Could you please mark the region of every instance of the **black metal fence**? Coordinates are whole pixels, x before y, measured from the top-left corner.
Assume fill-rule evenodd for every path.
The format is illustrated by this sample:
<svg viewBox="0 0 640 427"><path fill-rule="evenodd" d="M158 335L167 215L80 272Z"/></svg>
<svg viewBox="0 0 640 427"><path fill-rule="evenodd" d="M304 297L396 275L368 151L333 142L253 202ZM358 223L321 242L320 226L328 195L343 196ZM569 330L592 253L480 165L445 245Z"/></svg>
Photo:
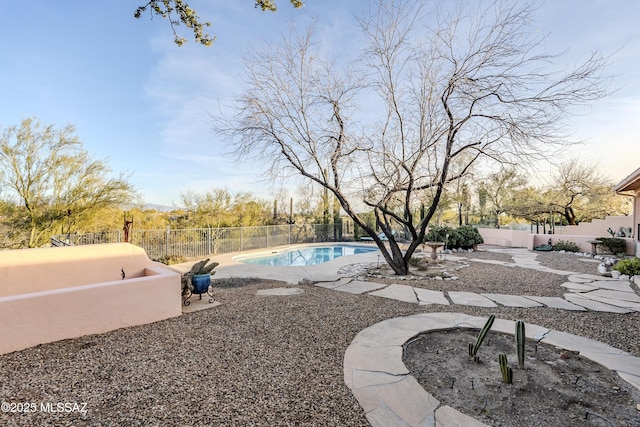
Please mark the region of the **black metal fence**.
<svg viewBox="0 0 640 427"><path fill-rule="evenodd" d="M135 245L142 247L150 258L155 259L174 257L180 257L191 258L292 244L331 241L340 241L344 239L341 224L294 224L288 225L250 227L183 229L172 229L168 227L164 230L131 230L129 242ZM118 231L78 234L65 234L52 237L52 246L80 245L123 242L125 233Z"/></svg>

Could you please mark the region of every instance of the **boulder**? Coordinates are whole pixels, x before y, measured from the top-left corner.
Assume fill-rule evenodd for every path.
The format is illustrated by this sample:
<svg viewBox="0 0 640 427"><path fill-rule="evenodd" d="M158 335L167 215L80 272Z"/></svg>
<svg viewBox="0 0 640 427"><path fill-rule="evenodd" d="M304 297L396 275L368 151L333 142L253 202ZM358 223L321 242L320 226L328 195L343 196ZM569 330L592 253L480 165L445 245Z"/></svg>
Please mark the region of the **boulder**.
<svg viewBox="0 0 640 427"><path fill-rule="evenodd" d="M602 276L609 277L611 276L611 272L607 267L607 266L602 263L598 265L597 270L598 274Z"/></svg>

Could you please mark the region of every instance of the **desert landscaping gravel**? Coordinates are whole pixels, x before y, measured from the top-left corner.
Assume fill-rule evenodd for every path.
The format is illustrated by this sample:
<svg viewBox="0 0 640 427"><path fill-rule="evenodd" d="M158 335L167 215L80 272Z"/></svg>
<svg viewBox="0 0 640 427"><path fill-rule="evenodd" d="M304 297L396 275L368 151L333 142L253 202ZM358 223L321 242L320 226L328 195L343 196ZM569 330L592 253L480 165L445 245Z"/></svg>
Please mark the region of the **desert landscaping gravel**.
<svg viewBox="0 0 640 427"><path fill-rule="evenodd" d="M515 319L594 339L640 356L640 313L620 314L566 311L547 308L480 308L456 305L420 306L368 295L354 295L301 284L304 294L288 296L256 296L256 290L284 286L278 282L236 279L232 282L219 281L215 294L221 306L146 325L47 344L0 356L0 399L4 402L59 402L86 403L86 413L70 412L0 413L0 425L51 426L141 426L278 425L353 426L368 425L362 409L344 383L342 364L345 350L360 330L386 319L426 312L451 311L483 316L495 314L498 318ZM455 284L458 290L537 295L549 295L565 277L530 270L470 262ZM595 273L597 265L570 254L537 257L543 265L570 271ZM479 252L468 256L488 257L497 255Z"/></svg>

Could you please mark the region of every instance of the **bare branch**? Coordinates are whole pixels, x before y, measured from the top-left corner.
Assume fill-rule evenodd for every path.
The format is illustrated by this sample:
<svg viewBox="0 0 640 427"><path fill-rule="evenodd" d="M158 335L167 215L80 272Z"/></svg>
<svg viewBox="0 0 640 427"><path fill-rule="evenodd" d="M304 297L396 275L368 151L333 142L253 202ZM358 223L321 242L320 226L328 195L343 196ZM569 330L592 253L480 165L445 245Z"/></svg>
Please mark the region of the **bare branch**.
<svg viewBox="0 0 640 427"><path fill-rule="evenodd" d="M535 8L525 3L480 2L478 7L446 3L434 14L413 2L401 0L381 1L359 20L366 43L350 64L338 64L314 42L313 28L298 36L290 32L279 46L260 46L247 61L247 82L249 87L237 100L235 117L218 120L216 130L231 140L239 159L256 158L269 164L272 176L289 169L333 193L347 214L371 235L389 264L400 274L406 274L411 253L420 244L444 194L450 186L465 187L461 182L480 161L506 165L527 163L568 145L562 128L569 113L607 94L606 57L596 53L572 70L558 71L552 66L560 56L543 51L542 40L530 27ZM385 243L356 213L355 204L363 204L372 210L379 227L389 240ZM422 221L416 221L416 211L426 199L430 204ZM394 235L410 237L408 251L400 251L401 238ZM354 118L367 116L365 124Z"/></svg>

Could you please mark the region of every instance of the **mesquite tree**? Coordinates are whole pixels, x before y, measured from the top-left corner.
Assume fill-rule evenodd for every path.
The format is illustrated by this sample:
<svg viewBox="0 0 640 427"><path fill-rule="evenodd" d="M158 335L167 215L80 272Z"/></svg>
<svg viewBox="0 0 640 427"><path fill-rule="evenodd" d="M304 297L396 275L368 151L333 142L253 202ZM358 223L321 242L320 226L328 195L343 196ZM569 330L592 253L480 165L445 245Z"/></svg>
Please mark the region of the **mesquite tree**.
<svg viewBox="0 0 640 427"><path fill-rule="evenodd" d="M10 223L11 232L0 238L0 246L14 248L43 246L55 229L59 229L64 233L70 233L70 229L78 220L85 219L105 208L118 207L131 202L135 196L135 188L128 181L129 174L121 173L116 177L111 177L111 170L105 161L93 159L83 147L72 125L59 130L52 125L44 125L37 119L29 118L23 120L19 126L11 126L0 131L0 230L4 228L2 223Z"/></svg>
<svg viewBox="0 0 640 427"><path fill-rule="evenodd" d="M534 8L521 2L483 4L474 11L446 2L447 10L428 11L412 2L380 1L358 20L365 42L360 51L334 52L334 60L314 38L313 27L301 35L287 34L280 45L261 46L245 60L247 88L236 100L234 116L218 118L215 129L230 139L239 158L254 156L270 165L269 171L275 175L290 171L314 182L330 191L353 221L369 233L396 274L408 274L408 262L421 241L446 187L467 174L473 165L483 160L514 164L538 158L566 144L560 131L570 108L605 96L604 57L594 54L574 69L560 72L548 68L558 57L542 51L542 38L531 27ZM357 214L363 205L374 212L377 224L386 237L386 241ZM345 65L344 56L352 55L353 61ZM427 206L422 215L418 214L422 203ZM401 249L398 235L407 241Z"/></svg>

